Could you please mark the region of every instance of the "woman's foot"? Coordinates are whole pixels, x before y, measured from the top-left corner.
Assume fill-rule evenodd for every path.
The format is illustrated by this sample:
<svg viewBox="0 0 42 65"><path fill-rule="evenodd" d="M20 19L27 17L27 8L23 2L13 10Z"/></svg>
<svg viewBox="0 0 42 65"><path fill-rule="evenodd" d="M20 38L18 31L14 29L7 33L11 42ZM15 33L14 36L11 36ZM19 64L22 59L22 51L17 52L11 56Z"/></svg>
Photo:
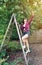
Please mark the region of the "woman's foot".
<svg viewBox="0 0 42 65"><path fill-rule="evenodd" d="M29 48L27 47L28 52L31 52Z"/></svg>
<svg viewBox="0 0 42 65"><path fill-rule="evenodd" d="M29 48L26 52L27 53L25 54L30 53L30 49Z"/></svg>
<svg viewBox="0 0 42 65"><path fill-rule="evenodd" d="M28 49L28 52L30 52L30 49Z"/></svg>
<svg viewBox="0 0 42 65"><path fill-rule="evenodd" d="M23 48L26 48L25 44L24 46L23 44Z"/></svg>

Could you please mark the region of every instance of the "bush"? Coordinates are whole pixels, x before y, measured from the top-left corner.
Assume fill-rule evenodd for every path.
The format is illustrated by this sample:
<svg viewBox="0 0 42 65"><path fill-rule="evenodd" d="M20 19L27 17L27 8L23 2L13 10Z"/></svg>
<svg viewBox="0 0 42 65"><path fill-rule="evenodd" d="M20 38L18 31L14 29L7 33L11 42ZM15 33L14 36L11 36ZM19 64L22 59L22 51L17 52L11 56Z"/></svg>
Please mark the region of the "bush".
<svg viewBox="0 0 42 65"><path fill-rule="evenodd" d="M21 50L21 45L17 42L11 41L13 42L9 42L8 47L9 48L12 50Z"/></svg>
<svg viewBox="0 0 42 65"><path fill-rule="evenodd" d="M8 58L10 56L7 56L6 49L4 49L0 51L0 65L4 65L2 64L5 63L5 62Z"/></svg>

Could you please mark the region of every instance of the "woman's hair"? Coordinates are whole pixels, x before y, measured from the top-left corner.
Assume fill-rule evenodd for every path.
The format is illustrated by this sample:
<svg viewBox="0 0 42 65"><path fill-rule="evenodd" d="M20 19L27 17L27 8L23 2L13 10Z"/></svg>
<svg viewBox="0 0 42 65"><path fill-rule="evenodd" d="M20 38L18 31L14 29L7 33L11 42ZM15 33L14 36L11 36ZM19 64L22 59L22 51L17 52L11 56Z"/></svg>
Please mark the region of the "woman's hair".
<svg viewBox="0 0 42 65"><path fill-rule="evenodd" d="M27 19L28 22L28 20L29 19L25 18L23 19L21 24L24 24L24 19Z"/></svg>
<svg viewBox="0 0 42 65"><path fill-rule="evenodd" d="M24 24L24 18L22 21L22 24Z"/></svg>

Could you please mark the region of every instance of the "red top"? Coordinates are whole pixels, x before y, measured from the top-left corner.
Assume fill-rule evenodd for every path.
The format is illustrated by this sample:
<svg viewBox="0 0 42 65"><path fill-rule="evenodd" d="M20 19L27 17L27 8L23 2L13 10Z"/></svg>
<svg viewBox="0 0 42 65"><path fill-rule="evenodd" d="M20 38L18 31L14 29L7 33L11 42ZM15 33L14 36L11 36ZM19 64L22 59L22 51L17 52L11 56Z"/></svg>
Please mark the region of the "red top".
<svg viewBox="0 0 42 65"><path fill-rule="evenodd" d="M30 30L30 24L32 21L34 16L31 16L29 20L27 21L26 22L25 26L22 26L25 24L21 25L21 30L24 32L26 32Z"/></svg>

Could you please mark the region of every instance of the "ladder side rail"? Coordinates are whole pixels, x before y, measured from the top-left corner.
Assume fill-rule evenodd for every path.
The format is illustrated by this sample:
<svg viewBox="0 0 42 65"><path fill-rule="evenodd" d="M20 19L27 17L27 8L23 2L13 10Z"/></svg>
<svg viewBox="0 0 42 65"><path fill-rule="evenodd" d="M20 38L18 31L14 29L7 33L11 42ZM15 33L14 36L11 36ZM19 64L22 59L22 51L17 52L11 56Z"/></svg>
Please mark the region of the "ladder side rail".
<svg viewBox="0 0 42 65"><path fill-rule="evenodd" d="M12 19L14 15L12 14L10 21L5 34L1 44L0 51L2 48L6 37L11 24L12 20Z"/></svg>
<svg viewBox="0 0 42 65"><path fill-rule="evenodd" d="M19 30L22 37L22 32L20 28L20 24L18 23L17 22Z"/></svg>
<svg viewBox="0 0 42 65"><path fill-rule="evenodd" d="M26 64L27 65L28 65L28 63L25 52L24 53L24 48L22 46L22 41L19 31L17 23L15 16L14 15L14 20L17 30L20 41L20 42L22 49L24 56Z"/></svg>

